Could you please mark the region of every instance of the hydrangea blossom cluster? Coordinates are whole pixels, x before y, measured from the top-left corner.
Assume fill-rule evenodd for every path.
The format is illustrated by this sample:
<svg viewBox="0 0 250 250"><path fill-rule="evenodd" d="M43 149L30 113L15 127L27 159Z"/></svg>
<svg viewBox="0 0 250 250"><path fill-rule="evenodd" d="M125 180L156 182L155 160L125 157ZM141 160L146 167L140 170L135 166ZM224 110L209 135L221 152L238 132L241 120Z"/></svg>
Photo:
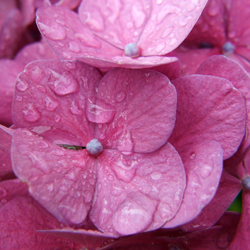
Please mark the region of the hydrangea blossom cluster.
<svg viewBox="0 0 250 250"><path fill-rule="evenodd" d="M239 4L236 0L202 0L198 1L148 0L125 1L101 0L59 0L22 0L18 4L14 1L4 2L4 11L0 11L0 56L1 72L0 91L2 107L0 113L0 249L167 249L172 250L197 249L248 249L250 233L248 226L249 220L250 161L249 114L250 105L249 46L249 4L246 0ZM242 214L226 211L242 189Z"/></svg>

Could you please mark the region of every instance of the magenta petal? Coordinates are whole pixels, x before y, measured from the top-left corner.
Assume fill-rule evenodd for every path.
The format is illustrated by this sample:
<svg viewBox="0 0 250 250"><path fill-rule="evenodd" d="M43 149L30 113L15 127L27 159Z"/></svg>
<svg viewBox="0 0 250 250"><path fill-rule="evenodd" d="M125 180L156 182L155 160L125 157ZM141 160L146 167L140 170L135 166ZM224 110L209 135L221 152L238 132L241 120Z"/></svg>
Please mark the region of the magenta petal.
<svg viewBox="0 0 250 250"><path fill-rule="evenodd" d="M81 248L81 246L63 239L52 236L50 236L37 232L37 230L51 229L60 228L60 223L35 201L29 197L19 197L9 202L3 207L0 210L0 222L1 244L1 249L11 250L14 249L26 249L39 250L43 249L50 250L59 249L69 250L76 249L76 250Z"/></svg>
<svg viewBox="0 0 250 250"><path fill-rule="evenodd" d="M192 75L190 76L182 77L175 80L173 82L177 90L178 99L176 124L173 133L170 138L170 141L178 151L185 145L192 144L195 142L201 142L205 140L214 140L219 142L223 149L223 158L226 159L233 155L236 152L245 133L246 113L245 99L237 89L233 87L232 83L225 79L212 76Z"/></svg>
<svg viewBox="0 0 250 250"><path fill-rule="evenodd" d="M219 143L214 141L208 141L186 147L182 148L181 152L179 152L183 161L185 167L187 178L187 186L184 195L183 201L179 210L175 217L164 225L165 228L170 228L175 227L188 222L195 218L206 205L210 202L214 195L218 186L222 170L223 156L223 152Z"/></svg>
<svg viewBox="0 0 250 250"><path fill-rule="evenodd" d="M219 219L236 197L242 188L241 181L237 178L229 174L224 170L222 174L218 189L217 189L216 193L211 201L201 212L195 219L181 227L185 231L192 231L213 226Z"/></svg>
<svg viewBox="0 0 250 250"><path fill-rule="evenodd" d="M73 59L80 58L86 56L91 56L95 57L102 54L103 59L109 59L113 56L122 55L123 52L106 42L100 39L93 34L86 28L82 25L77 14L75 12L71 11L66 8L52 6L39 8L37 12L37 24L41 32L49 44L58 56L62 59Z"/></svg>
<svg viewBox="0 0 250 250"><path fill-rule="evenodd" d="M0 208L8 202L16 197L21 196L27 196L29 193L27 184L24 184L21 180L17 179L11 179L13 180L8 180L0 182Z"/></svg>
<svg viewBox="0 0 250 250"><path fill-rule="evenodd" d="M114 150L104 150L98 158L99 165L98 168L97 187L93 207L90 213L90 217L94 224L101 230L105 232L110 232L115 235L119 234L124 235L141 232L147 230L152 230L161 227L166 221L171 219L176 213L181 203L184 190L186 184L184 167L178 154L172 146L168 143L155 152L147 154L134 154L131 156L125 156Z"/></svg>
<svg viewBox="0 0 250 250"><path fill-rule="evenodd" d="M59 59L49 46L43 39L41 42L38 42L30 44L26 46L21 50L18 53L15 58L15 61L19 62L25 65L33 61L43 59Z"/></svg>
<svg viewBox="0 0 250 250"><path fill-rule="evenodd" d="M33 131L53 141L57 138L56 144L86 145L94 136L94 125L85 119L86 106L87 98L96 94L95 87L100 82L101 77L98 71L90 66L79 62L73 62L50 60L36 61L27 65L25 71L20 74L17 82L12 111L15 127L20 127L33 128ZM46 132L47 136L42 134Z"/></svg>
<svg viewBox="0 0 250 250"><path fill-rule="evenodd" d="M209 58L202 63L198 69L196 73L198 74L211 75L221 77L226 79L230 81L234 86L236 88L242 93L245 99L246 103L247 112L246 135L243 141L240 150L242 154L250 144L250 135L249 137L250 129L250 77L248 73L238 64L234 61L228 58L223 56L217 55L218 56L213 56Z"/></svg>
<svg viewBox="0 0 250 250"><path fill-rule="evenodd" d="M15 88L15 84L18 74L22 72L24 68L25 67L21 64L12 60L6 59L1 59L0 62L0 76L1 74L0 83L0 100L1 105L0 112L0 123L5 125L8 126L12 125L11 107L13 99L13 95Z"/></svg>
<svg viewBox="0 0 250 250"><path fill-rule="evenodd" d="M96 179L95 172L95 160L89 156L86 150L76 151L65 149L50 143L42 138L24 129L16 129L14 133L12 145L12 155L13 169L18 177L29 185L29 190L32 196L38 201L50 212L61 221L72 224L78 224L83 222L90 208L92 199L94 192Z"/></svg>
<svg viewBox="0 0 250 250"><path fill-rule="evenodd" d="M249 214L250 200L250 193L247 191L243 191L242 198L243 205L242 206L242 211L240 221L237 228L236 234L233 241L230 245L229 250L248 249L249 249L249 243L250 231L249 224L250 218Z"/></svg>
<svg viewBox="0 0 250 250"><path fill-rule="evenodd" d="M101 249L102 246L108 242L112 242L115 237L111 234L105 233L105 234L99 231L98 231L79 229L78 230L70 228L63 228L65 229L51 230L46 230L40 231L45 233L46 234L52 235L64 238L80 244L84 246L87 249Z"/></svg>
<svg viewBox="0 0 250 250"><path fill-rule="evenodd" d="M170 82L168 78L162 74L155 71L149 70L114 69L105 75L98 87L98 98L96 102L98 109L100 109L98 117L100 124L102 118L107 123L98 127L97 134L97 139L107 148L115 148L126 154L130 154L134 151L139 153L152 152L162 146L167 140L172 132L175 122L176 104L177 100L175 88Z"/></svg>

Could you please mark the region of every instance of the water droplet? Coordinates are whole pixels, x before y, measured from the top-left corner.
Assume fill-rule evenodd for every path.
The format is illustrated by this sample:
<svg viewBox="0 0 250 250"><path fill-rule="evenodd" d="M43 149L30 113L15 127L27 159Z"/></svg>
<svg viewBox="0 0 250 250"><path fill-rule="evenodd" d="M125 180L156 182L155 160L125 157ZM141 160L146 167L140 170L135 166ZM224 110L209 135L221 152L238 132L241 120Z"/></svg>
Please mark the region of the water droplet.
<svg viewBox="0 0 250 250"><path fill-rule="evenodd" d="M139 50L138 46L134 43L130 43L125 46L125 50L123 51L125 51L125 55L133 58L134 57L138 57L139 55Z"/></svg>
<svg viewBox="0 0 250 250"><path fill-rule="evenodd" d="M111 175L109 175L108 178L111 182L112 181L114 180L114 177Z"/></svg>
<svg viewBox="0 0 250 250"><path fill-rule="evenodd" d="M169 36L169 34L173 31L174 27L169 27L165 29L162 33L161 38L167 38L165 37Z"/></svg>
<svg viewBox="0 0 250 250"><path fill-rule="evenodd" d="M46 90L44 86L40 85L36 85L36 88L40 91L44 93L46 93Z"/></svg>
<svg viewBox="0 0 250 250"><path fill-rule="evenodd" d="M97 20L93 18L91 18L91 13L87 12L83 12L81 13L82 15L82 19L85 19L84 24L85 22L86 26L88 26L91 30L99 32L99 31L103 31L104 29L104 24L103 20L102 15L96 8L95 11L95 12L99 12L98 16L98 20Z"/></svg>
<svg viewBox="0 0 250 250"><path fill-rule="evenodd" d="M87 193L86 195L85 193L85 202L88 203L92 200L92 194L91 193Z"/></svg>
<svg viewBox="0 0 250 250"><path fill-rule="evenodd" d="M134 144L132 138L131 132L128 130L124 130L122 135L121 136L118 140L117 144L117 148L122 154L127 155L131 155L133 152Z"/></svg>
<svg viewBox="0 0 250 250"><path fill-rule="evenodd" d="M66 71L61 74L58 73L52 70L50 70L53 75L55 78L54 82L53 83L51 82L49 83L49 87L51 88L54 93L60 96L77 92L79 88L79 84L78 83L70 72Z"/></svg>
<svg viewBox="0 0 250 250"><path fill-rule="evenodd" d="M71 104L70 108L70 112L75 115L79 115L82 114L82 111L80 110L74 100Z"/></svg>
<svg viewBox="0 0 250 250"><path fill-rule="evenodd" d="M156 4L160 4L158 5L162 4L163 0L157 0L156 3Z"/></svg>
<svg viewBox="0 0 250 250"><path fill-rule="evenodd" d="M214 16L218 14L220 11L220 5L216 2L218 1L212 1L211 0L210 5L208 9L208 13L210 16Z"/></svg>
<svg viewBox="0 0 250 250"><path fill-rule="evenodd" d="M28 104L22 112L23 112L24 118L26 121L31 122L35 122L41 118L41 114L39 112L34 106L33 104Z"/></svg>
<svg viewBox="0 0 250 250"><path fill-rule="evenodd" d="M152 179L155 180L157 180L161 178L161 173L157 172L154 172L150 174Z"/></svg>
<svg viewBox="0 0 250 250"><path fill-rule="evenodd" d="M184 16L180 21L179 23L181 27L185 27L183 26L187 25L187 23L193 18L190 16Z"/></svg>
<svg viewBox="0 0 250 250"><path fill-rule="evenodd" d="M196 155L193 151L190 155L190 159L194 159L196 156Z"/></svg>
<svg viewBox="0 0 250 250"><path fill-rule="evenodd" d="M111 122L115 114L115 110L113 106L110 105L99 99L96 100L92 98L88 98L87 103L86 115L88 120L92 122L99 123L104 123Z"/></svg>
<svg viewBox="0 0 250 250"><path fill-rule="evenodd" d="M174 38L170 40L169 45L174 45L177 41L178 40Z"/></svg>
<svg viewBox="0 0 250 250"><path fill-rule="evenodd" d="M123 101L126 95L124 91L120 91L116 96L116 101L119 102Z"/></svg>
<svg viewBox="0 0 250 250"><path fill-rule="evenodd" d="M78 44L77 43L72 41L72 42L69 43L69 50L73 52L77 52L76 53L80 52L80 48Z"/></svg>
<svg viewBox="0 0 250 250"><path fill-rule="evenodd" d="M230 31L228 34L229 39L230 38L234 38L236 36L236 32L234 31Z"/></svg>
<svg viewBox="0 0 250 250"><path fill-rule="evenodd" d="M66 32L63 28L58 25L52 24L49 26L43 23L39 22L38 21L38 25L41 32L46 38L54 40L62 40L66 38Z"/></svg>
<svg viewBox="0 0 250 250"><path fill-rule="evenodd" d="M22 96L16 96L16 100L18 101L22 101Z"/></svg>
<svg viewBox="0 0 250 250"><path fill-rule="evenodd" d="M59 116L61 115L56 115L54 119L56 123L57 122L58 123L59 122L61 117Z"/></svg>
<svg viewBox="0 0 250 250"><path fill-rule="evenodd" d="M71 60L72 58L72 57L71 53L66 52L62 52L62 55L64 59Z"/></svg>
<svg viewBox="0 0 250 250"><path fill-rule="evenodd" d="M226 248L229 244L229 237L228 233L223 233L218 237L217 241L217 245L218 247L224 249L222 248Z"/></svg>
<svg viewBox="0 0 250 250"><path fill-rule="evenodd" d="M209 163L205 163L202 165L201 172L201 177L205 179L209 177L210 176L213 169L213 165L207 164Z"/></svg>
<svg viewBox="0 0 250 250"><path fill-rule="evenodd" d="M32 67L32 69L30 71L30 76L33 81L38 82L42 80L44 76L44 74L43 70L38 67Z"/></svg>
<svg viewBox="0 0 250 250"><path fill-rule="evenodd" d="M92 139L91 141L87 143L86 148L87 151L92 155L97 155L101 153L103 149L103 147L101 143L96 139Z"/></svg>
<svg viewBox="0 0 250 250"><path fill-rule="evenodd" d="M73 35L75 36L75 38L79 39L81 43L83 43L85 46L95 48L100 48L101 44L97 41L98 40L94 38L92 34L84 33L86 34L77 33Z"/></svg>
<svg viewBox="0 0 250 250"><path fill-rule="evenodd" d="M67 62L65 63L67 68L71 70L75 69L76 67L75 63L73 62Z"/></svg>
<svg viewBox="0 0 250 250"><path fill-rule="evenodd" d="M5 188L1 187L0 188L0 197L2 198L6 196L7 194L7 192Z"/></svg>
<svg viewBox="0 0 250 250"><path fill-rule="evenodd" d="M54 100L53 101L50 97L46 96L45 100L46 110L51 111L53 111L58 107L59 103Z"/></svg>
<svg viewBox="0 0 250 250"><path fill-rule="evenodd" d="M19 80L16 84L16 89L23 92L23 91L27 90L28 86L29 86L27 82Z"/></svg>
<svg viewBox="0 0 250 250"><path fill-rule="evenodd" d="M165 43L161 42L163 43L159 43L156 47L156 52L160 53L165 47L166 46Z"/></svg>

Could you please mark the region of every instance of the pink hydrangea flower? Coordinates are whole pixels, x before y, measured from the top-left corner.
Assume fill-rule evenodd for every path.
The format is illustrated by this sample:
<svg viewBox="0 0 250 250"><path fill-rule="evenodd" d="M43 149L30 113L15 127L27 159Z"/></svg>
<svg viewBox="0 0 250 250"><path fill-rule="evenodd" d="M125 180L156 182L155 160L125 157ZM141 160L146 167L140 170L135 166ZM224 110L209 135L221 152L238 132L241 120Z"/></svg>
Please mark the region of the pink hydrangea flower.
<svg viewBox="0 0 250 250"><path fill-rule="evenodd" d="M176 92L174 87L165 76L155 71L148 70L114 69L101 78L97 70L80 62L60 61L35 61L27 66L25 71L19 75L14 96L13 117L15 129L12 133L12 162L16 175L28 184L30 193L50 212L60 220L70 225L81 225L88 214L93 223L102 231L116 235L123 235L165 227L175 227L193 219L212 198L218 185L222 168L222 158L226 159L236 152L245 132L245 101L241 94L228 80L218 77L197 75L175 79L174 83L179 97L176 117ZM77 151L57 146L65 144L88 148ZM167 141L169 137L177 152Z"/></svg>
<svg viewBox="0 0 250 250"><path fill-rule="evenodd" d="M148 68L176 61L176 58L163 56L173 50L183 41L194 25L202 11L207 1L206 0L194 1L189 0L185 1L160 0L154 1L150 0L142 1L109 1L105 0L91 1L86 0L81 3L78 10L78 14L65 8L55 7L51 6L40 8L37 13L37 24L42 34L60 59L77 59L96 67L105 68L117 67L138 68Z"/></svg>

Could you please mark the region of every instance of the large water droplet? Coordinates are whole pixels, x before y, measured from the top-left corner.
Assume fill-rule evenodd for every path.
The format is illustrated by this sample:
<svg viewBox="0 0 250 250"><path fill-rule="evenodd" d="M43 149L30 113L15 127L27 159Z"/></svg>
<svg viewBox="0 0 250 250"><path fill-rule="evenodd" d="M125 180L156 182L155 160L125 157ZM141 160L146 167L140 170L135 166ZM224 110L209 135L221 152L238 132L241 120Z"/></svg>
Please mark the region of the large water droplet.
<svg viewBox="0 0 250 250"><path fill-rule="evenodd" d="M20 102L21 100L22 102L22 96L16 96L16 100Z"/></svg>
<svg viewBox="0 0 250 250"><path fill-rule="evenodd" d="M59 116L61 115L56 115L54 119L56 123L57 122L58 123L59 122L61 117Z"/></svg>
<svg viewBox="0 0 250 250"><path fill-rule="evenodd" d="M34 106L33 104L28 104L24 110L23 111L24 119L29 122L35 122L41 118L41 114L39 112Z"/></svg>
<svg viewBox="0 0 250 250"><path fill-rule="evenodd" d="M80 110L74 100L71 104L70 108L70 112L75 115L79 115L82 114L82 111Z"/></svg>
<svg viewBox="0 0 250 250"><path fill-rule="evenodd" d="M72 42L69 43L69 50L76 53L80 52L80 48L78 44L77 43L72 41Z"/></svg>
<svg viewBox="0 0 250 250"><path fill-rule="evenodd" d="M66 32L63 28L58 25L51 25L49 26L43 23L39 22L38 21L38 25L42 33L46 38L54 40L62 40L66 38Z"/></svg>
<svg viewBox="0 0 250 250"><path fill-rule="evenodd" d="M165 47L167 45L163 42L159 43L156 47L156 52L160 53Z"/></svg>
<svg viewBox="0 0 250 250"><path fill-rule="evenodd" d="M208 163L204 163L201 167L202 167L201 170L201 177L205 179L209 177L210 176L213 169L213 163L212 165Z"/></svg>
<svg viewBox="0 0 250 250"><path fill-rule="evenodd" d="M123 101L126 95L124 91L119 91L121 92L117 93L116 97L116 101L119 102Z"/></svg>
<svg viewBox="0 0 250 250"><path fill-rule="evenodd" d="M53 101L50 97L46 96L45 100L46 110L51 111L53 111L58 107L59 103L54 100Z"/></svg>
<svg viewBox="0 0 250 250"><path fill-rule="evenodd" d="M27 90L28 86L29 86L27 82L25 81L23 81L19 80L16 84L16 89L23 92L23 91Z"/></svg>
<svg viewBox="0 0 250 250"><path fill-rule="evenodd" d="M38 67L33 67L31 71L30 69L30 76L33 81L38 82L42 80L45 74L44 74L43 70Z"/></svg>
<svg viewBox="0 0 250 250"><path fill-rule="evenodd" d="M6 196L7 194L7 192L5 188L1 187L0 188L0 198L2 198Z"/></svg>
<svg viewBox="0 0 250 250"><path fill-rule="evenodd" d="M123 132L123 133L119 139L118 138L117 144L117 148L122 154L127 155L131 155L133 152L134 144L132 138L131 132L129 130L125 129Z"/></svg>
<svg viewBox="0 0 250 250"><path fill-rule="evenodd" d="M93 98L88 98L87 102L86 115L88 120L92 122L99 123L106 123L112 121L113 117L114 117L115 111L114 107L110 105L99 99L95 101L95 99Z"/></svg>
<svg viewBox="0 0 250 250"><path fill-rule="evenodd" d="M50 82L49 85L49 86L53 91L56 94L60 96L77 92L79 87L79 85L78 83L70 72L66 71L61 74L58 73L52 70L50 70L52 74L55 78L54 82Z"/></svg>

